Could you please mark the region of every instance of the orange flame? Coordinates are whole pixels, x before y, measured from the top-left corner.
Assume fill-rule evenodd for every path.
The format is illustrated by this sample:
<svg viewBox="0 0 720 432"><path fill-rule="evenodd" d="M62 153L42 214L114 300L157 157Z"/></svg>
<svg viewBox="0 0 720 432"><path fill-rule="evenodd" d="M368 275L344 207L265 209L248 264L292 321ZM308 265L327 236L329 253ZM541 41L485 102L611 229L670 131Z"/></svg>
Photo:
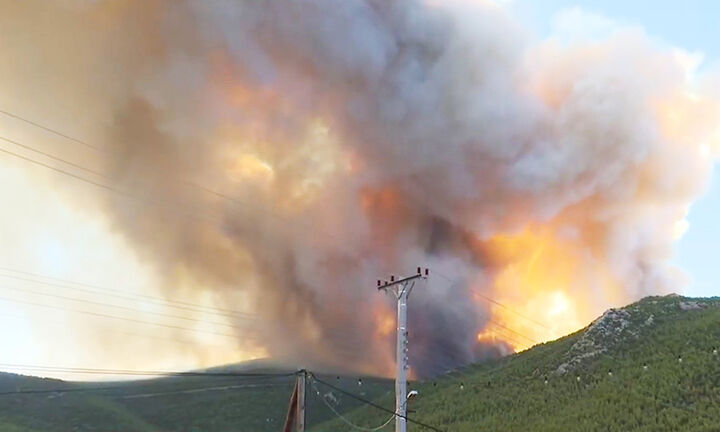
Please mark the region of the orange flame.
<svg viewBox="0 0 720 432"><path fill-rule="evenodd" d="M489 327L477 335L479 341L504 340L516 350L526 349L537 343L558 338L581 328L609 305L597 303L597 291L604 293L607 301L612 304L624 301L620 287L602 261L588 257L587 248L577 239L570 237L565 238L549 226L532 226L519 233L497 235L482 244L483 252L501 269L494 275L491 297L497 302L491 304L491 321ZM586 286L589 280L593 281L593 287ZM478 303L485 300L477 296Z"/></svg>

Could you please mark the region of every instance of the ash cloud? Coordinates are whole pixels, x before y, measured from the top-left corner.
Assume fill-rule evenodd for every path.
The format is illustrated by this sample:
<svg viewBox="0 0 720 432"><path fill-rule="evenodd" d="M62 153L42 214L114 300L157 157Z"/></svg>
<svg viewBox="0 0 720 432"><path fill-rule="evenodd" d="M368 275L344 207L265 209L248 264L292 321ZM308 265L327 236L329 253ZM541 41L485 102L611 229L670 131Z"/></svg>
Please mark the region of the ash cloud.
<svg viewBox="0 0 720 432"><path fill-rule="evenodd" d="M547 226L574 245L581 268L572 292L589 304L602 295L584 287L600 262L628 299L674 289L678 279L669 263L677 225L708 179L717 138L718 103L691 79L673 50L657 45L640 31L620 29L601 41L566 44L553 40L533 41L503 9L485 3L437 5L418 1L329 0L184 2L153 0L142 4L116 1L68 2L51 6L36 1L13 6L15 19L29 21L37 12L49 31L63 31L59 40L40 36L26 48L34 58L46 58L67 81L46 83L39 91L60 97L69 89L79 90L71 110L106 147L101 159L105 173L120 189L133 191L142 201L108 193L102 206L115 227L163 276L169 293L179 284L213 291L220 301L242 291L260 318L237 337L254 336L273 356L308 366L329 363L368 373L391 372L394 336L380 331L382 318L393 314L393 305L374 289L376 279L414 270L418 264L458 279L456 285L437 279L416 288L411 299L411 364L422 377L493 354L504 347L478 347L476 336L490 320L490 307L473 299L468 287L493 294L493 278L508 262L493 260L488 241L495 235L519 232L529 226Z"/></svg>

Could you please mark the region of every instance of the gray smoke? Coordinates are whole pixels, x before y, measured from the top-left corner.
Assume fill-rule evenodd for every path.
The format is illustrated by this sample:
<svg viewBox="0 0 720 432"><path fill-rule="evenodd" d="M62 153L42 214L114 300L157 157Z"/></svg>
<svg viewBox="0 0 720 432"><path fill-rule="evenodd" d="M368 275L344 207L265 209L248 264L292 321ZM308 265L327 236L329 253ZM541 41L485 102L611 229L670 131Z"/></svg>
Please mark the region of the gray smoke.
<svg viewBox="0 0 720 432"><path fill-rule="evenodd" d="M121 190L134 192L134 198L108 193L102 206L118 231L163 275L168 293L180 284L212 289L221 300L243 292L260 318L237 337L256 337L272 356L307 365L327 363L366 372L387 373L392 363L394 336L381 331L379 321L392 313L392 300L375 291L375 280L425 267L456 280L455 284L438 277L416 288L410 301L411 361L418 376L428 375L507 348L479 346L476 337L490 319L489 306L474 299L468 287L495 295L494 279L510 262L494 259L490 238L541 226L570 243L580 265L568 291L591 310L588 319L606 305L604 288L592 285L598 267L620 286L625 300L678 288L675 272L669 265L675 228L708 178L717 125L717 103L696 87L673 50L657 46L638 30L618 31L601 42L533 41L501 8L487 4L431 4L417 0L171 1L77 1L51 5L37 1L5 3L14 23L38 22L43 31L14 55L23 60L13 74L38 67L51 68L55 77L34 90L44 98L72 96L70 112L104 148L101 159L105 175Z"/></svg>

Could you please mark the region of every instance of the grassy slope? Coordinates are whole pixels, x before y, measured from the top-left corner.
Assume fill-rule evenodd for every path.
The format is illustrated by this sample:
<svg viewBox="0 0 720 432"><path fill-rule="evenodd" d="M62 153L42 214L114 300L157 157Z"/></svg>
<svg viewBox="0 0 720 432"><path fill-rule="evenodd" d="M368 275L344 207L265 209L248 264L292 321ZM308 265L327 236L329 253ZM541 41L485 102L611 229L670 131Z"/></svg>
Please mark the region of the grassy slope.
<svg viewBox="0 0 720 432"><path fill-rule="evenodd" d="M294 381L293 377L272 378L180 377L117 383L72 383L6 374L0 374L0 392L22 390L113 387L109 390L96 390L88 392L42 393L15 395L0 395L0 432L73 431L127 431L150 432L171 431L196 432L245 431L259 432L279 430L284 420ZM365 379L361 389L367 398L381 397L393 387L388 380ZM316 424L329 420L332 414L316 399L308 402L308 424ZM334 376L325 378L353 391L358 391L356 379L344 378L338 380ZM353 402L340 408L349 411L358 408L360 404Z"/></svg>
<svg viewBox="0 0 720 432"><path fill-rule="evenodd" d="M719 431L720 424L720 354L713 354L714 347L720 349L720 299L693 300L676 297L653 297L629 306L599 321L597 325L554 342L490 363L472 366L436 381L415 384L421 395L410 407L417 411L413 416L423 422L438 426L443 430L460 432L483 431ZM381 424L387 415L371 408L362 408L349 416L357 423L368 427ZM312 432L352 430L338 420L313 428ZM377 401L387 407L393 406L391 397ZM557 369L565 362L569 370L562 374Z"/></svg>

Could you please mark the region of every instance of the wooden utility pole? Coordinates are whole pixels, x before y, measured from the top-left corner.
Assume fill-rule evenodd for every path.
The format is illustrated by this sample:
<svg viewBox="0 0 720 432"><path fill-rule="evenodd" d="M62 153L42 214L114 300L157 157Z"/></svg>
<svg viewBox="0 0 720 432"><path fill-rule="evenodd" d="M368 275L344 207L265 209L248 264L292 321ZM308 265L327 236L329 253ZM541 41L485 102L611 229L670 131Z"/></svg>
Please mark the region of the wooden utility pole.
<svg viewBox="0 0 720 432"><path fill-rule="evenodd" d="M282 432L292 432L292 430L296 420L297 408L297 403L298 387L296 382L293 392L291 396L287 414L285 422L283 428Z"/></svg>
<svg viewBox="0 0 720 432"><path fill-rule="evenodd" d="M285 422L282 431L285 432L292 432L294 428L296 432L305 432L305 424L306 420L305 409L306 382L307 378L307 370L299 370L297 376L296 383L291 397Z"/></svg>
<svg viewBox="0 0 720 432"><path fill-rule="evenodd" d="M296 387L297 389L297 427L296 432L305 432L306 413L305 406L306 387L307 371L303 369L298 374Z"/></svg>

